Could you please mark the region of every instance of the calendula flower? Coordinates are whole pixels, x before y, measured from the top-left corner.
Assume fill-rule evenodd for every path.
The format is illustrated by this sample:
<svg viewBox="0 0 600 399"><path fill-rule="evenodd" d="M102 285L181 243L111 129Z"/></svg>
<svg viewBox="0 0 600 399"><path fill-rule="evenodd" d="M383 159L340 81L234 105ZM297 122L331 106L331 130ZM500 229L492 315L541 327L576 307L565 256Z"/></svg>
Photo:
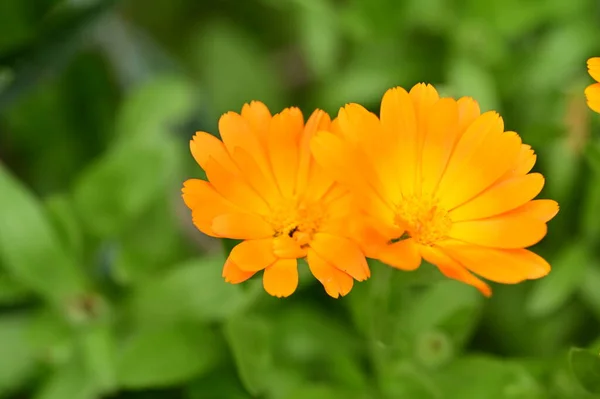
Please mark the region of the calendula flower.
<svg viewBox="0 0 600 399"><path fill-rule="evenodd" d="M313 154L326 171L352 190L353 194L364 215L360 233L366 255L402 270L415 270L424 259L438 267L443 274L476 287L487 296L491 295L490 287L470 272L499 283L513 283L542 277L550 271L550 266L544 259L525 248L539 242L547 233L547 223L558 211L557 202L550 200L533 200L544 186L544 177L538 173L529 173L537 159L530 146L523 144L516 132L505 132L502 118L495 112L480 113L479 105L470 98L441 98L432 85L418 84L408 94L403 88L393 88L386 92L381 103L380 118L359 105L350 104L341 109L329 132L318 132L312 142Z"/></svg>
<svg viewBox="0 0 600 399"><path fill-rule="evenodd" d="M289 296L296 290L298 283L297 259L306 258L311 272L323 285L327 293L333 297L346 295L352 288L354 279L361 281L369 278L370 272L366 260L358 245L348 237L348 222L352 217L351 198L346 189L336 183L319 169L310 153L310 141L316 130L327 130L330 125L330 117L322 111L316 109L305 125L301 110L291 107L272 117L264 103L254 102L244 105L240 115L231 111L220 118L219 129L222 141L205 132L198 132L190 143L191 153L200 166L205 170L208 180L190 179L184 183L183 199L192 212L192 220L199 230L210 236L245 240L233 248L224 266L223 275L226 281L235 284L244 281L263 269L263 286L269 294L279 297Z"/></svg>
<svg viewBox="0 0 600 399"><path fill-rule="evenodd" d="M585 95L587 99L587 103L590 108L596 112L600 113L600 57L591 58L587 61L588 71L590 75L597 83L592 84L588 86L585 90Z"/></svg>

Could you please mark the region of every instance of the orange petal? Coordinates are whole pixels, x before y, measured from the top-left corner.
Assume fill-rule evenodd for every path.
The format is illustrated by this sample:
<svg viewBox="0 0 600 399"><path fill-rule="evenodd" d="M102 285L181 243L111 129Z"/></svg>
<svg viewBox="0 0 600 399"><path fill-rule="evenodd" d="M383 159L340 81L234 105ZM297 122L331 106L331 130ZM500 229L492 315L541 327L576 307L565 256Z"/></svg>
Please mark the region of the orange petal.
<svg viewBox="0 0 600 399"><path fill-rule="evenodd" d="M480 150L485 142L490 140L490 137L498 138L503 129L503 123L500 117L496 113L488 112L482 115L475 120L460 137L451 156L438 187L437 195L442 198L445 196L450 197L450 201L445 200L451 204L456 201L453 197L455 183L460 180L470 180L465 178L466 175L472 172L472 160Z"/></svg>
<svg viewBox="0 0 600 399"><path fill-rule="evenodd" d="M243 180L231 174L212 158L207 162L206 173L210 182L219 193L224 197L241 208L255 213L266 214L269 212L269 208L264 200Z"/></svg>
<svg viewBox="0 0 600 399"><path fill-rule="evenodd" d="M477 102L473 98L469 97L462 97L457 101L459 116L459 136L457 137L457 141L460 137L466 130L480 115L480 108Z"/></svg>
<svg viewBox="0 0 600 399"><path fill-rule="evenodd" d="M296 186L297 193L301 194L311 189L322 190L320 193L325 192L326 188L331 184L330 179L322 173L314 174L316 165L311 152L310 145L313 136L320 130L327 130L331 124L331 120L328 114L321 110L316 109L307 121L300 139L299 162ZM323 185L328 186L324 189L319 188ZM312 176L312 179L308 179Z"/></svg>
<svg viewBox="0 0 600 399"><path fill-rule="evenodd" d="M522 176L530 172L535 164L537 157L534 152L529 145L521 144L519 154L512 167L507 172L500 180L507 179L516 176Z"/></svg>
<svg viewBox="0 0 600 399"><path fill-rule="evenodd" d="M265 173L265 172L261 170L256 161L246 150L240 147L236 147L234 150L233 157L241 172L251 187L263 198L271 203L278 201L282 197L274 178L270 172Z"/></svg>
<svg viewBox="0 0 600 399"><path fill-rule="evenodd" d="M446 254L441 249L427 246L420 246L421 254L426 261L438 267L438 268L446 277L460 281L475 287L484 295L487 297L491 296L491 288L485 283L472 274L459 263Z"/></svg>
<svg viewBox="0 0 600 399"><path fill-rule="evenodd" d="M269 132L268 145L268 149L269 157L275 178L281 192L284 197L291 198L294 194L297 177L299 162L299 149L300 137L304 127L303 117L301 111L297 108L293 107L284 110L280 113L275 115L271 121Z"/></svg>
<svg viewBox="0 0 600 399"><path fill-rule="evenodd" d="M439 96L435 88L429 84L420 83L416 85L410 90L409 94L413 102L417 121L417 144L416 148L417 152L417 165L422 165L423 160L422 156L426 134L428 117L431 113L431 109L439 99ZM416 167L416 189L420 191L420 183L422 180L421 167Z"/></svg>
<svg viewBox="0 0 600 399"><path fill-rule="evenodd" d="M361 215L354 218L350 221L349 232L348 236L353 237L360 246L365 256L372 258L378 258L380 253L392 238L400 237L405 232L395 227L384 225L371 217L365 215Z"/></svg>
<svg viewBox="0 0 600 399"><path fill-rule="evenodd" d="M311 247L317 254L335 267L345 272L357 280L362 281L370 277L370 271L365 258L358 245L349 239L343 237L322 233L316 233L311 243Z"/></svg>
<svg viewBox="0 0 600 399"><path fill-rule="evenodd" d="M459 142L440 184L440 188L438 192L441 206L450 210L466 202L493 184L509 170L516 160L520 150L521 140L519 136L513 133L489 134L481 144L471 152L461 151L468 143L464 142L469 139L468 130ZM464 158L460 159L458 153L463 153Z"/></svg>
<svg viewBox="0 0 600 399"><path fill-rule="evenodd" d="M431 84L419 83L412 87L409 93L414 105L417 118L417 122L418 126L424 128L426 124L426 120L429 114L431 108L439 99L439 95L436 90Z"/></svg>
<svg viewBox="0 0 600 399"><path fill-rule="evenodd" d="M317 162L325 170L327 174L339 181L345 186L350 188L361 197L368 199L370 206L374 207L379 213L386 213L387 204L381 197L377 189L380 184L376 175L365 160L364 154L361 155L347 140L344 140L330 132L321 131L316 134L311 143L312 152Z"/></svg>
<svg viewBox="0 0 600 399"><path fill-rule="evenodd" d="M600 82L600 57L594 57L589 59L588 59L587 63L588 69L588 71L591 77L598 82Z"/></svg>
<svg viewBox="0 0 600 399"><path fill-rule="evenodd" d="M249 104L245 104L242 109L241 115L248 123L261 142L266 143L269 126L272 116L265 104L259 101L253 101Z"/></svg>
<svg viewBox="0 0 600 399"><path fill-rule="evenodd" d="M299 279L296 259L281 259L265 269L263 276L263 285L266 292L275 297L289 297L297 288Z"/></svg>
<svg viewBox="0 0 600 399"><path fill-rule="evenodd" d="M518 283L528 279L535 279L540 278L546 275L550 272L550 265L542 258L532 252L525 249L510 249L502 250L498 249L481 247L458 242L450 242L443 245L443 250L471 271L486 279L500 283L511 284Z"/></svg>
<svg viewBox="0 0 600 399"><path fill-rule="evenodd" d="M445 192L453 189L455 182L461 179L465 180L465 173L470 173L471 160L489 138L495 138L499 136L503 130L503 122L499 115L494 112L486 112L478 117L466 130L459 139L451 156L439 186L438 195L443 196Z"/></svg>
<svg viewBox="0 0 600 399"><path fill-rule="evenodd" d="M489 247L503 248L507 249L512 248L523 248L531 246L539 242L547 234L547 225L542 221L527 215L507 213L490 218L453 223L448 237L474 244Z"/></svg>
<svg viewBox="0 0 600 399"><path fill-rule="evenodd" d="M238 114L234 112L228 112L219 118L219 131L226 149L233 158L236 148L240 148L244 150L253 157L260 170L267 176L271 171L266 155L266 149L258 136L252 128L248 121Z"/></svg>
<svg viewBox="0 0 600 399"><path fill-rule="evenodd" d="M263 269L272 264L277 260L273 252L273 241L272 237L267 239L261 239L244 241L234 247L229 255L229 259L234 263L242 270L250 272L255 272Z"/></svg>
<svg viewBox="0 0 600 399"><path fill-rule="evenodd" d="M383 197L393 202L399 201L401 197L400 187L397 181L398 153L398 147L390 144L397 142L397 135L393 138L391 143L388 139L392 138L390 134L386 134L377 116L358 104L348 104L340 110L337 120L340 128L348 139L354 141L357 146L363 150L369 163L379 178L372 183L382 183L375 188L381 193Z"/></svg>
<svg viewBox="0 0 600 399"><path fill-rule="evenodd" d="M224 266L222 274L226 282L233 284L237 284L246 281L251 277L257 272L250 272L242 270L229 259L227 259Z"/></svg>
<svg viewBox="0 0 600 399"><path fill-rule="evenodd" d="M589 86L585 89L585 94L587 101L588 106L594 111L600 113L600 83L596 83Z"/></svg>
<svg viewBox="0 0 600 399"><path fill-rule="evenodd" d="M385 246L378 254L377 258L382 262L395 268L408 271L417 269L421 263L421 257L417 245L413 239L405 239Z"/></svg>
<svg viewBox="0 0 600 399"><path fill-rule="evenodd" d="M217 137L205 132L197 132L190 142L190 150L197 163L206 171L208 161L211 158L218 163L231 174L238 174L239 172L237 168L233 162L224 145Z"/></svg>
<svg viewBox="0 0 600 399"><path fill-rule="evenodd" d="M422 193L426 195L430 195L435 192L441 177L445 169L459 134L459 114L457 102L449 98L445 98L440 100L431 107L430 114L426 119L425 134L425 140L423 145L421 165L421 177Z"/></svg>
<svg viewBox="0 0 600 399"><path fill-rule="evenodd" d="M330 173L328 173L319 165L313 160L310 169L305 191L303 192L298 191L300 198L304 199L308 203L319 201L332 187L335 183Z"/></svg>
<svg viewBox="0 0 600 399"><path fill-rule="evenodd" d="M307 257L307 262L312 273L321 283L324 287L328 295L334 298L347 295L353 287L353 278L349 275L333 266L320 256L314 251L314 250L309 249Z"/></svg>
<svg viewBox="0 0 600 399"><path fill-rule="evenodd" d="M185 182L182 191L182 196L185 203L192 211L192 218L193 222L198 229L204 233L211 236L219 236L212 229L212 221L216 216L227 213L238 212L238 208L225 199L218 193L215 190L209 182L197 179L190 179Z"/></svg>
<svg viewBox="0 0 600 399"><path fill-rule="evenodd" d="M370 159L364 151L362 143L357 143L344 136L340 136L330 132L320 131L314 137L311 144L311 148L316 160L332 177L350 187L360 188L367 187L373 192L379 195L383 194L381 181ZM342 168L342 170L334 170L331 166L337 166ZM352 134L350 131L343 130L343 135ZM325 161L324 156L331 158L330 162ZM337 125L342 126L337 119ZM344 111L340 109L340 114Z"/></svg>
<svg viewBox="0 0 600 399"><path fill-rule="evenodd" d="M281 235L273 238L273 252L276 257L286 259L294 259L301 258L305 257L307 252L306 249L302 248L296 240L291 237L287 235Z"/></svg>
<svg viewBox="0 0 600 399"><path fill-rule="evenodd" d="M540 199L531 201L516 209L508 213L515 215L520 215L533 218L540 220L545 223L551 220L559 211L559 207L557 202L553 200L545 199Z"/></svg>
<svg viewBox="0 0 600 399"><path fill-rule="evenodd" d="M389 138L390 146L397 147L397 162L398 166L394 168L397 174L397 181L404 196L409 196L414 194L414 188L416 179L417 157L417 118L414 105L410 95L402 87L396 87L387 91L383 97L381 104L380 117L385 136Z"/></svg>
<svg viewBox="0 0 600 399"><path fill-rule="evenodd" d="M327 216L320 225L320 231L336 235L340 235L344 236L348 233L348 229L350 218L354 218L358 213L357 205L346 189L338 185L336 185L323 197L322 202L326 207Z"/></svg>
<svg viewBox="0 0 600 399"><path fill-rule="evenodd" d="M516 208L526 203L539 194L543 187L544 183L544 179L542 175L537 173L519 176L497 183L473 199L450 212L450 217L454 222L484 218L498 215Z"/></svg>
<svg viewBox="0 0 600 399"><path fill-rule="evenodd" d="M230 213L220 215L214 218L212 222L212 230L221 237L225 237L233 239L241 239L245 240L266 238L272 236L274 232L273 228L261 217L255 214L241 213Z"/></svg>

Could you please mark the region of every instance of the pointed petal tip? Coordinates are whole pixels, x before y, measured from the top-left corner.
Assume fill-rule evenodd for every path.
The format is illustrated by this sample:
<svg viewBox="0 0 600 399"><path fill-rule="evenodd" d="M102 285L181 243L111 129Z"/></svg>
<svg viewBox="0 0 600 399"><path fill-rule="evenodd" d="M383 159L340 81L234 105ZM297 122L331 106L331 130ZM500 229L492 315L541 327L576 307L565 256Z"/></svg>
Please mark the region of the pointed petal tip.
<svg viewBox="0 0 600 399"><path fill-rule="evenodd" d="M400 93L404 94L408 94L407 90L401 86L397 86L389 88L385 91L383 97L384 99L388 97L393 95L397 95Z"/></svg>
<svg viewBox="0 0 600 399"><path fill-rule="evenodd" d="M546 276L550 273L551 269L549 265L548 264L548 268L546 268L540 267L540 268L533 271L527 276L527 279L532 280L536 280L542 278Z"/></svg>
<svg viewBox="0 0 600 399"><path fill-rule="evenodd" d="M331 298L335 299L339 299L340 295L341 294L337 291L330 291L326 290L326 292ZM344 295L343 293L342 296Z"/></svg>
<svg viewBox="0 0 600 399"><path fill-rule="evenodd" d="M492 290L490 286L489 288L489 285L485 284L485 286L479 287L476 288L487 298L491 298L492 294Z"/></svg>
<svg viewBox="0 0 600 399"><path fill-rule="evenodd" d="M259 100L251 100L250 103L247 103L248 106L253 107L255 106L266 107L265 103Z"/></svg>

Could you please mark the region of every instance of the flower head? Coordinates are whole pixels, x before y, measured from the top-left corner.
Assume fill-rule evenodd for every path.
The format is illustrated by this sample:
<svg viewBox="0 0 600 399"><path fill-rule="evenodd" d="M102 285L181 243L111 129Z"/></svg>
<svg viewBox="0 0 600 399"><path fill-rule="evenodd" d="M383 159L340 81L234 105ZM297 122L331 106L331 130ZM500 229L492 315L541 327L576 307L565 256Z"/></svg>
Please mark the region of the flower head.
<svg viewBox="0 0 600 399"><path fill-rule="evenodd" d="M600 57L591 58L587 61L588 71L590 75L597 83L592 84L588 86L585 90L585 95L587 99L587 103L590 108L596 112L600 113Z"/></svg>
<svg viewBox="0 0 600 399"><path fill-rule="evenodd" d="M298 284L297 258L306 258L312 273L324 286L327 293L333 297L347 294L353 286L353 279L360 281L367 279L370 273L366 260L358 245L348 237L348 222L352 215L351 198L347 190L323 173L315 163L310 151L310 141L316 130L327 130L330 125L330 117L322 111L316 109L305 125L301 111L296 108L289 108L273 116L263 103L253 102L243 107L241 114L230 112L222 116L219 122L219 129L222 141L205 132L198 132L190 143L191 153L200 166L205 170L208 180L190 179L184 183L183 199L192 212L192 220L199 230L210 236L245 240L233 248L224 266L223 275L226 281L235 284L244 281L263 269L263 286L270 295L281 297L292 295Z"/></svg>
<svg viewBox="0 0 600 399"><path fill-rule="evenodd" d="M386 91L381 104L380 118L359 105L350 104L341 109L329 132L318 132L311 144L316 161L328 172L351 190L364 216L359 231L366 255L403 270L412 270L419 267L423 258L436 266L447 276L475 286L486 295L491 295L490 287L470 272L500 283L513 283L542 277L551 270L546 261L526 248L538 242L547 234L547 223L558 211L557 202L550 200L532 200L542 189L545 180L540 173L529 173L537 159L530 146L523 144L516 132L505 132L502 118L495 112L480 113L479 105L470 98L441 98L432 85L418 84L409 93L400 87Z"/></svg>

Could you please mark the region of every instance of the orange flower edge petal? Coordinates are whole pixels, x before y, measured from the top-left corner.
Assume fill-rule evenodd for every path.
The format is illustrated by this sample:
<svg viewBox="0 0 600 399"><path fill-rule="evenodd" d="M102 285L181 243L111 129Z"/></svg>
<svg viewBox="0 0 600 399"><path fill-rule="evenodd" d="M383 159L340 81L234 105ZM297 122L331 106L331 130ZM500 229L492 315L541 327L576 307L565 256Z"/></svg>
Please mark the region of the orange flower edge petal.
<svg viewBox="0 0 600 399"><path fill-rule="evenodd" d="M259 271L263 270L263 286L269 294L279 297L287 297L295 291L298 284L297 259L306 257L313 246L325 255L320 267L313 262L311 270L330 296L337 297L348 294L352 288L354 279L365 280L370 274L364 254L351 238L353 232L351 228L352 217L356 212L348 190L344 189L315 162L311 148L311 139L319 132L328 132L331 128L331 118L321 110L314 111L305 124L301 111L293 106L273 115L263 103L254 101L242 107L241 113L228 112L218 120L221 139L204 132L197 133L190 144L191 155L205 171L209 181L193 180L186 182L183 192L183 199L192 212L194 223L202 232L217 237L244 240L233 248L223 268L223 276L227 282L238 283L246 280ZM337 254L326 247L331 244L344 253L339 262Z"/></svg>
<svg viewBox="0 0 600 399"><path fill-rule="evenodd" d="M524 249L542 240L547 233L547 224L558 212L557 203L551 200L534 200L544 185L544 176L531 172L537 157L529 145L524 144L517 133L504 130L504 122L498 113L491 111L482 114L476 101L467 97L457 99L441 98L432 85L418 84L408 91L399 87L388 90L382 98L379 123L359 107L352 105L342 108L337 119L332 122L335 131L316 138L312 146L317 160L326 173L339 177L341 183L352 193L361 214L368 215L357 230L363 250L370 256L399 269L411 270L419 266L421 256L435 265L447 276L477 287L486 296L492 295L489 286L469 272L468 268L485 278L504 283L513 283L546 275L551 269L545 260ZM372 179L378 185L364 184L366 175L361 175L353 182L348 180L348 171L358 165L374 165ZM453 240L463 243L470 251L444 250L444 244ZM324 247L314 249L325 259ZM352 275L357 269L340 269ZM511 262L510 266L502 269L502 262ZM372 204L381 204L381 208L374 208Z"/></svg>

